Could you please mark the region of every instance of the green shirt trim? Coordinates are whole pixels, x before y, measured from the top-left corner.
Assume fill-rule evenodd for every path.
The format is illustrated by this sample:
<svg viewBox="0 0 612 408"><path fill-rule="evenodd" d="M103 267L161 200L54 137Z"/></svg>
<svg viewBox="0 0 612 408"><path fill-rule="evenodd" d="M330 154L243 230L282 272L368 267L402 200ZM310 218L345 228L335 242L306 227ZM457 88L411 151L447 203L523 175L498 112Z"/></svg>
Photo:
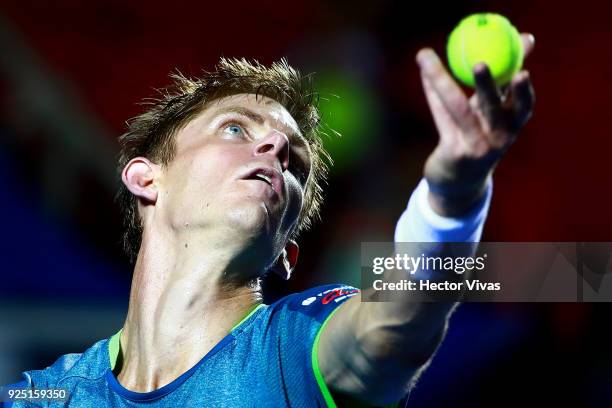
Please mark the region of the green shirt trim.
<svg viewBox="0 0 612 408"><path fill-rule="evenodd" d="M235 330L240 326L247 320L257 311L262 307L266 305L263 304L259 304L253 308L246 316L235 325L232 328L230 332Z"/></svg>
<svg viewBox="0 0 612 408"><path fill-rule="evenodd" d="M329 316L325 319L323 323L319 329L314 341L311 358L312 362L312 366L317 383L319 387L320 391L324 398L326 405L330 408L337 408L337 404L336 404L326 383L320 370L318 359L318 350L319 342L321 334L329 321L334 314L339 310L340 306L339 305L336 309L331 312Z"/></svg>
<svg viewBox="0 0 612 408"><path fill-rule="evenodd" d="M315 338L312 353L312 365L315 377L320 390L324 398L326 405L330 408L337 408L337 405L324 379L318 363L318 349L320 337L325 327L333 315L340 309L341 304L333 311L330 314L324 321L319 330ZM399 401L385 406L381 408L397 408L399 405Z"/></svg>
<svg viewBox="0 0 612 408"><path fill-rule="evenodd" d="M119 356L120 348L120 340L122 329L114 335L109 339L108 345L111 371L114 370L117 360Z"/></svg>

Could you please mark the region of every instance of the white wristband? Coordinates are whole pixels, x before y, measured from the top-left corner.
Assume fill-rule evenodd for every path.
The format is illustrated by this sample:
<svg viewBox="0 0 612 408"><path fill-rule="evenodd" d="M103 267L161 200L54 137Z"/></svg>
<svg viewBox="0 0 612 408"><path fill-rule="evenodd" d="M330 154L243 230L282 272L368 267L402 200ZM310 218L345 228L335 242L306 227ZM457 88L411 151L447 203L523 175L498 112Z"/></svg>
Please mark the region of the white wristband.
<svg viewBox="0 0 612 408"><path fill-rule="evenodd" d="M485 195L472 211L461 218L445 217L438 214L432 209L428 201L429 187L424 177L414 191L405 210L398 221L395 232L395 242L478 242L480 239L492 197L492 178L488 179Z"/></svg>

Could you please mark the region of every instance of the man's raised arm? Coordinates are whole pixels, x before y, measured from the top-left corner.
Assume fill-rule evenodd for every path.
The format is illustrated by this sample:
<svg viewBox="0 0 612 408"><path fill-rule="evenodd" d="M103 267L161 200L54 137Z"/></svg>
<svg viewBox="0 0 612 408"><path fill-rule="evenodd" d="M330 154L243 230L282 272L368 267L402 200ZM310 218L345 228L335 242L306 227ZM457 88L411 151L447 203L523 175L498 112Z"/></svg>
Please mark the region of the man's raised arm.
<svg viewBox="0 0 612 408"><path fill-rule="evenodd" d="M527 71L522 71L515 75L504 95L500 93L486 66L482 64L475 66L476 93L469 99L448 73L435 53L430 49L423 49L417 55L424 91L440 137L438 145L426 162L423 179L411 197L407 208L398 222L395 235L395 242L477 242L480 238L492 191L492 174L496 165L515 139L519 131L531 115L534 99L533 89ZM443 338L448 319L456 302L418 302L408 298L391 302L361 302L361 296L356 296L346 302L331 316L322 329L318 345L318 365L327 386L334 395L342 395L374 405L382 405L398 401L407 393L418 374L427 364ZM532 49L534 44L532 35L522 34L526 56Z"/></svg>

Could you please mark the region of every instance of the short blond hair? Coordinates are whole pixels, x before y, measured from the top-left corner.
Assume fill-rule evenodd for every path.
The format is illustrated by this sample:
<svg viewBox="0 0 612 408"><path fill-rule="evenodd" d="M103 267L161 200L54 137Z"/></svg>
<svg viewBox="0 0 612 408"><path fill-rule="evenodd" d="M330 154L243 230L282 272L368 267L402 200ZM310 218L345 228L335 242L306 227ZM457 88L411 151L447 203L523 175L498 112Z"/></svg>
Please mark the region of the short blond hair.
<svg viewBox="0 0 612 408"><path fill-rule="evenodd" d="M119 139L120 149L118 167L119 174L130 160L136 157L145 157L158 164L167 165L175 155L175 134L206 108L207 104L216 99L240 93L250 93L271 98L283 105L295 120L311 148L311 171L306 185L304 199L297 227L292 235L294 239L302 231L309 228L315 219L319 219L319 211L323 200L322 186L327 180L328 164L332 162L322 145L317 96L310 75L303 76L283 59L267 67L256 61L248 61L244 59L221 58L213 72L206 72L198 78L188 78L179 73L171 74L172 84L159 90L161 97L144 99L142 104L148 106L147 110L127 122L128 129ZM123 247L131 262L135 262L140 248L143 228L137 205L136 197L122 183L117 195L124 228L122 239Z"/></svg>

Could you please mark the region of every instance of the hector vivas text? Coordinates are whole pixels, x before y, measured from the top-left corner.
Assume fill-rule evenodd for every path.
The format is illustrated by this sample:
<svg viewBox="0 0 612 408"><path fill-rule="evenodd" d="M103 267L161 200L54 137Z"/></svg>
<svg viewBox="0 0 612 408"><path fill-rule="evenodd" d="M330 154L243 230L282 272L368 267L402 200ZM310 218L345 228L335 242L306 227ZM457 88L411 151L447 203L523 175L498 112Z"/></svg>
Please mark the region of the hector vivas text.
<svg viewBox="0 0 612 408"><path fill-rule="evenodd" d="M477 279L459 281L449 280L441 280L450 272L459 275L463 275L467 272L484 270L487 253L480 256L454 257L430 256L421 255L417 257L399 253L389 257L374 257L372 263L372 272L377 275L381 275L386 271L404 271L409 273L409 279L394 280L393 282L386 282L382 279L373 280L373 286L374 290L427 291L461 291L466 289L470 291L498 291L502 288L500 282L482 282Z"/></svg>

